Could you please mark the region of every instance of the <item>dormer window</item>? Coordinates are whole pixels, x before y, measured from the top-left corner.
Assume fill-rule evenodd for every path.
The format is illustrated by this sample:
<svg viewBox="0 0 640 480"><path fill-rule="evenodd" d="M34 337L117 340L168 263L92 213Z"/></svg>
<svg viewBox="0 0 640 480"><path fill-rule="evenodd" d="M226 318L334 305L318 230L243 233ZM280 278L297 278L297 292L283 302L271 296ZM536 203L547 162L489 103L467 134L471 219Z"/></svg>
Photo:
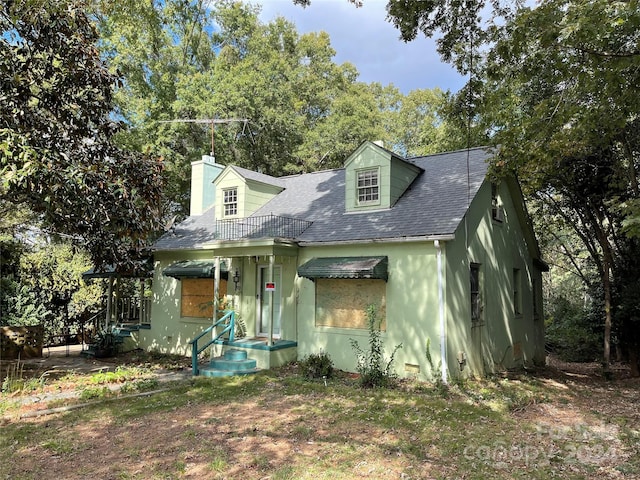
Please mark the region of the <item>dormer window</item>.
<svg viewBox="0 0 640 480"><path fill-rule="evenodd" d="M379 195L379 170L375 168L371 169L361 170L357 172L357 197L359 205L378 203L380 198Z"/></svg>
<svg viewBox="0 0 640 480"><path fill-rule="evenodd" d="M224 216L230 216L237 215L238 211L238 197L237 188L233 188L223 189L223 198Z"/></svg>

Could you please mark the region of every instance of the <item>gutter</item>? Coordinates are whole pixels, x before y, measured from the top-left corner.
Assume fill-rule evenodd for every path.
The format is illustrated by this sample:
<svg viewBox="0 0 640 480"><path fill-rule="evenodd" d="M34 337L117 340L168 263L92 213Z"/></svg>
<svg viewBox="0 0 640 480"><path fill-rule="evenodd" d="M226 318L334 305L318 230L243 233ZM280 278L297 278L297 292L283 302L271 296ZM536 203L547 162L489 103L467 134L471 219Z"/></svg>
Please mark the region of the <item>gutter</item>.
<svg viewBox="0 0 640 480"><path fill-rule="evenodd" d="M440 333L440 340L442 381L445 385L448 383L447 378L447 359L446 340L447 342L446 327L444 313L444 298L443 281L442 258L442 248L439 240L435 240L434 245L437 251L437 266L438 288L438 294Z"/></svg>
<svg viewBox="0 0 640 480"><path fill-rule="evenodd" d="M298 245L303 247L310 246L324 246L343 245L366 244L389 243L420 242L427 242L450 241L455 239L455 234L439 234L437 235L416 236L406 237L380 238L332 241L299 241Z"/></svg>

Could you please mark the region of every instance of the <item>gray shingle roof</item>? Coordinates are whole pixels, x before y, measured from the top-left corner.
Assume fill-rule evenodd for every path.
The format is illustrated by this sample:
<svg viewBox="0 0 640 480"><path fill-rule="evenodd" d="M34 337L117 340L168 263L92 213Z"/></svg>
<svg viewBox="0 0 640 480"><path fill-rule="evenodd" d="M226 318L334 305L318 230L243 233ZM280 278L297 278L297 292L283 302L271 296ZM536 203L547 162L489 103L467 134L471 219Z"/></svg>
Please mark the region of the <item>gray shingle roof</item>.
<svg viewBox="0 0 640 480"><path fill-rule="evenodd" d="M152 248L155 250L170 250L193 249L199 248L206 244L215 240L215 234L214 229L215 223L215 208L211 207L201 215L197 216L191 216L176 225L172 232L165 233L162 237L155 242Z"/></svg>
<svg viewBox="0 0 640 480"><path fill-rule="evenodd" d="M236 166L232 166L230 167L240 175L246 179L251 180L270 185L278 186L279 187L284 188L284 184L281 179L275 177Z"/></svg>
<svg viewBox="0 0 640 480"><path fill-rule="evenodd" d="M315 222L296 240L306 242L336 242L375 239L453 234L463 218L468 206L468 200L474 197L486 176L487 162L491 155L484 148L473 149L415 158L410 161L424 170L391 209L358 213L345 213L345 173L343 169L306 174L292 177L285 177L286 189L257 211L255 215L273 214L301 218ZM469 158L469 189L467 185L467 153Z"/></svg>
<svg viewBox="0 0 640 480"><path fill-rule="evenodd" d="M465 215L469 202L476 194L486 176L490 153L485 147L414 158L407 160L424 170L390 209L349 214L345 210L345 170L339 169L303 174L275 179L285 189L255 212L252 216L275 215L302 219L314 222L296 240L302 242L345 242L363 240L446 235L453 234ZM196 248L214 240L215 209L211 208L201 216L189 218L175 227L175 235L167 234L154 244L155 250ZM242 169L239 173L249 179L248 170ZM266 183L279 185L271 181Z"/></svg>

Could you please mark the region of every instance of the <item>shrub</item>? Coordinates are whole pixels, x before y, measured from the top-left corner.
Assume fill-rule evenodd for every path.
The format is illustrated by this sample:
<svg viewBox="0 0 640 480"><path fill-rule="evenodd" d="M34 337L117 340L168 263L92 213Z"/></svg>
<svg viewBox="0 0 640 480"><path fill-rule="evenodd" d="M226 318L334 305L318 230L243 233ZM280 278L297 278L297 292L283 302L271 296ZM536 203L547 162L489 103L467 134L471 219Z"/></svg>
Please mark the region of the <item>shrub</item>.
<svg viewBox="0 0 640 480"><path fill-rule="evenodd" d="M394 349L389 360L385 363L383 352L383 343L381 337L380 326L380 322L377 317L377 309L375 305L370 305L367 309L367 316L369 332L369 350L366 352L362 350L357 340L350 339L351 346L356 353L357 361L356 369L360 375L360 385L365 388L384 387L391 386L396 378L396 375L392 372L391 367L396 353L398 349L402 348L402 344L397 345Z"/></svg>
<svg viewBox="0 0 640 480"><path fill-rule="evenodd" d="M599 324L593 317L593 307L585 306L565 298L560 297L555 299L549 308L550 316L545 323L545 332L547 347L564 361L575 362L590 362L601 358L602 353L603 335Z"/></svg>
<svg viewBox="0 0 640 480"><path fill-rule="evenodd" d="M301 374L306 378L312 379L321 378L330 378L333 374L333 363L328 353L324 352L316 354L311 354L304 358L299 364Z"/></svg>

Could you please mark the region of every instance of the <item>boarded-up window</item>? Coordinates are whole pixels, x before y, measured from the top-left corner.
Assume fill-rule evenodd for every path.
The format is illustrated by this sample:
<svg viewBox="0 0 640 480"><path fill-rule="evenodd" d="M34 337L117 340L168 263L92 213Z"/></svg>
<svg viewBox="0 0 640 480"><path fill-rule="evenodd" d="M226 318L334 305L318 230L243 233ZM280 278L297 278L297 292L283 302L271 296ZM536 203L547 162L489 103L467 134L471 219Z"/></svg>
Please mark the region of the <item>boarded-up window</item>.
<svg viewBox="0 0 640 480"><path fill-rule="evenodd" d="M380 330L386 330L386 284L383 280L375 279L325 279L317 278L316 283L316 326L325 326L329 327L367 329L368 327L366 312L368 306L373 304L377 307L378 317L381 321Z"/></svg>
<svg viewBox="0 0 640 480"><path fill-rule="evenodd" d="M181 291L181 317L213 318L213 310L212 301L214 297L214 279L210 278L183 278L181 281L182 286ZM224 279L220 279L219 296L222 297L226 295L227 289L227 281Z"/></svg>

